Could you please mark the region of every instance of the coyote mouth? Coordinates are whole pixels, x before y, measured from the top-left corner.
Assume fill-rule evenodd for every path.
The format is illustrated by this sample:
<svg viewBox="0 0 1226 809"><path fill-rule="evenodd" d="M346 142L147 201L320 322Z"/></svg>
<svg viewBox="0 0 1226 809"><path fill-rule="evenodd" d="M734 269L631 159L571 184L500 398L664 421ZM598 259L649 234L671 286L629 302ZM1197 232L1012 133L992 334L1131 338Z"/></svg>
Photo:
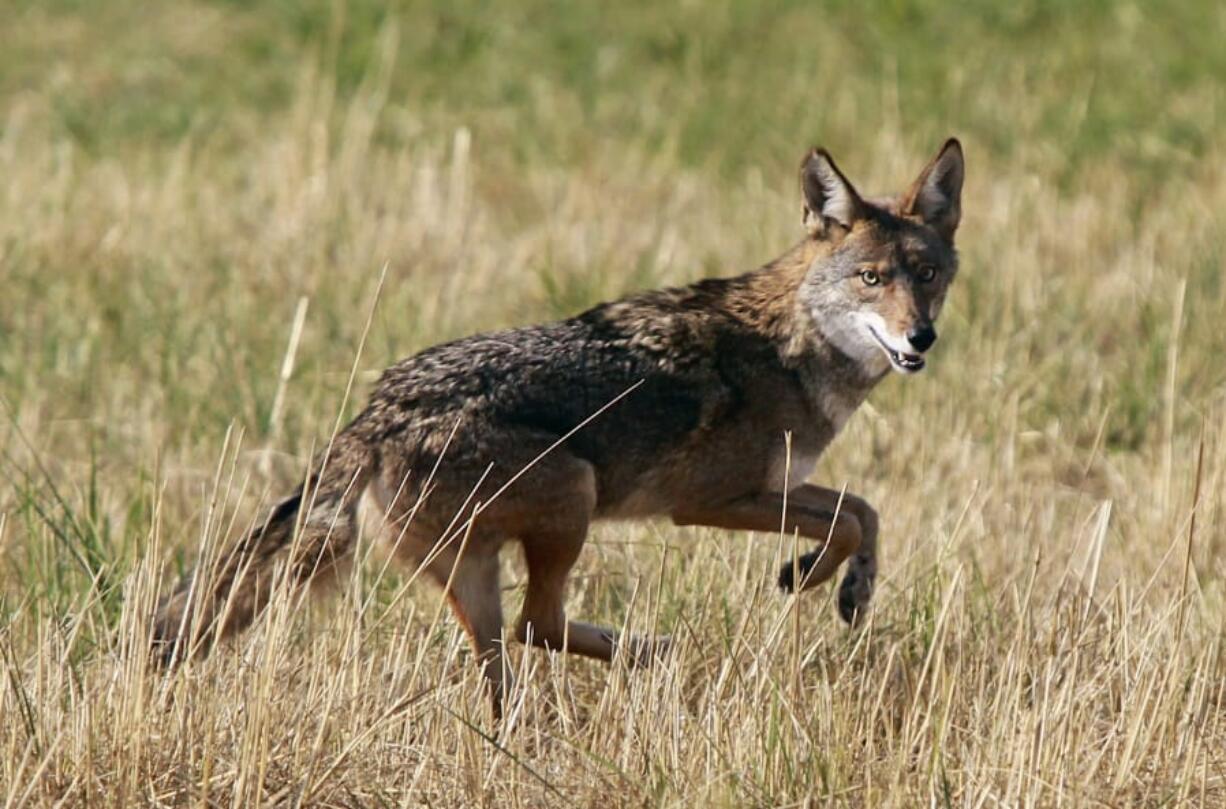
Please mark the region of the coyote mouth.
<svg viewBox="0 0 1226 809"><path fill-rule="evenodd" d="M887 355L893 367L903 373L915 373L923 369L925 365L925 360L921 355L898 351L892 348L873 327L869 325L869 330Z"/></svg>

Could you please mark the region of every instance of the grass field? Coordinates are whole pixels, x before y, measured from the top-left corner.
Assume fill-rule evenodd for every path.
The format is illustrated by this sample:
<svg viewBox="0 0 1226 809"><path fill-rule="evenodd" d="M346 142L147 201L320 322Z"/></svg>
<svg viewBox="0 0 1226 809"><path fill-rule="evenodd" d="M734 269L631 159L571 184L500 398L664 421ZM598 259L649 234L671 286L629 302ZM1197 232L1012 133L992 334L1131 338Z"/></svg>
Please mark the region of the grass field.
<svg viewBox="0 0 1226 809"><path fill-rule="evenodd" d="M388 806L1226 806L1226 48L1226 10L1215 2L829 2L552 3L275 1L153 2L0 1L0 761L3 805ZM319 609L284 598L240 642L168 676L148 670L142 651L155 593L192 563L201 545L234 536L295 482L340 415L353 415L382 366L444 338L565 315L632 290L752 269L801 236L795 168L806 147L823 142L862 189L898 190L949 133L967 147L961 267L928 371L884 382L820 463L815 480L861 493L882 512L882 574L870 624L852 634L837 619L828 588L796 599L774 590L774 571L793 539L648 524L599 526L579 563L567 609L589 620L675 635L675 654L648 672L514 650L519 676L508 721L493 723L463 636L432 591L373 556ZM506 553L509 611L521 597L522 568Z"/></svg>

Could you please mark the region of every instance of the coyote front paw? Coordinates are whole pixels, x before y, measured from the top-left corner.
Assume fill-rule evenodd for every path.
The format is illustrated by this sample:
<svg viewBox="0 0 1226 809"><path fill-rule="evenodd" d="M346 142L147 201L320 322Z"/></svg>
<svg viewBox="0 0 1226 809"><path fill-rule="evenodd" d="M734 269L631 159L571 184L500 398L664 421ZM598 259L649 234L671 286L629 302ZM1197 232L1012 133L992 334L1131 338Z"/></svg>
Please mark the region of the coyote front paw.
<svg viewBox="0 0 1226 809"><path fill-rule="evenodd" d="M839 589L837 606L840 617L851 626L858 626L867 613L873 590L873 576L866 571L853 564L849 569L841 584Z"/></svg>
<svg viewBox="0 0 1226 809"><path fill-rule="evenodd" d="M809 574L818 559L818 553L808 553L797 558L794 563L789 562L781 567L777 579L778 586L787 593L791 593L805 589L808 583Z"/></svg>

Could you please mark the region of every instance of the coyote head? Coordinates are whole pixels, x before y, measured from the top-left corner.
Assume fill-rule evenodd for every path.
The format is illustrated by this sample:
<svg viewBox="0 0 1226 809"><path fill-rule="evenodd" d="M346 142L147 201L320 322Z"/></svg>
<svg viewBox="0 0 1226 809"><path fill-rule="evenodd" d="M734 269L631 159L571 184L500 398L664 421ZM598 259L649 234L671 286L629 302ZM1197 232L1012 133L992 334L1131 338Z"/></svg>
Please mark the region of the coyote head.
<svg viewBox="0 0 1226 809"><path fill-rule="evenodd" d="M957 139L948 139L904 195L870 200L860 196L824 149L815 149L806 156L801 169L805 223L811 237L825 246L809 267L800 289L800 302L823 338L875 376L890 368L909 375L924 368L924 354L938 338L934 324L957 268L954 237L960 218L960 196L964 173L963 152Z"/></svg>

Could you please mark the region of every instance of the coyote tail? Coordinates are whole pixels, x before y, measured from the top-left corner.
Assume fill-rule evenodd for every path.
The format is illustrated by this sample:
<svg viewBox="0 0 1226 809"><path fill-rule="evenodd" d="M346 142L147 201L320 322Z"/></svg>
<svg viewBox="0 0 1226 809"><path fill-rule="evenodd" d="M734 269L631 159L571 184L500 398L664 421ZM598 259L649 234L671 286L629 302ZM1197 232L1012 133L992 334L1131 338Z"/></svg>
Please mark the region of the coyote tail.
<svg viewBox="0 0 1226 809"><path fill-rule="evenodd" d="M357 534L357 505L374 471L375 455L360 418L335 437L330 447L316 458L304 484L275 506L266 521L213 559L202 556L195 569L181 580L172 593L161 600L153 620L152 651L157 663L171 667L191 656L206 654L216 642L247 627L267 604L282 568L285 582L298 586L335 569L350 557Z"/></svg>

